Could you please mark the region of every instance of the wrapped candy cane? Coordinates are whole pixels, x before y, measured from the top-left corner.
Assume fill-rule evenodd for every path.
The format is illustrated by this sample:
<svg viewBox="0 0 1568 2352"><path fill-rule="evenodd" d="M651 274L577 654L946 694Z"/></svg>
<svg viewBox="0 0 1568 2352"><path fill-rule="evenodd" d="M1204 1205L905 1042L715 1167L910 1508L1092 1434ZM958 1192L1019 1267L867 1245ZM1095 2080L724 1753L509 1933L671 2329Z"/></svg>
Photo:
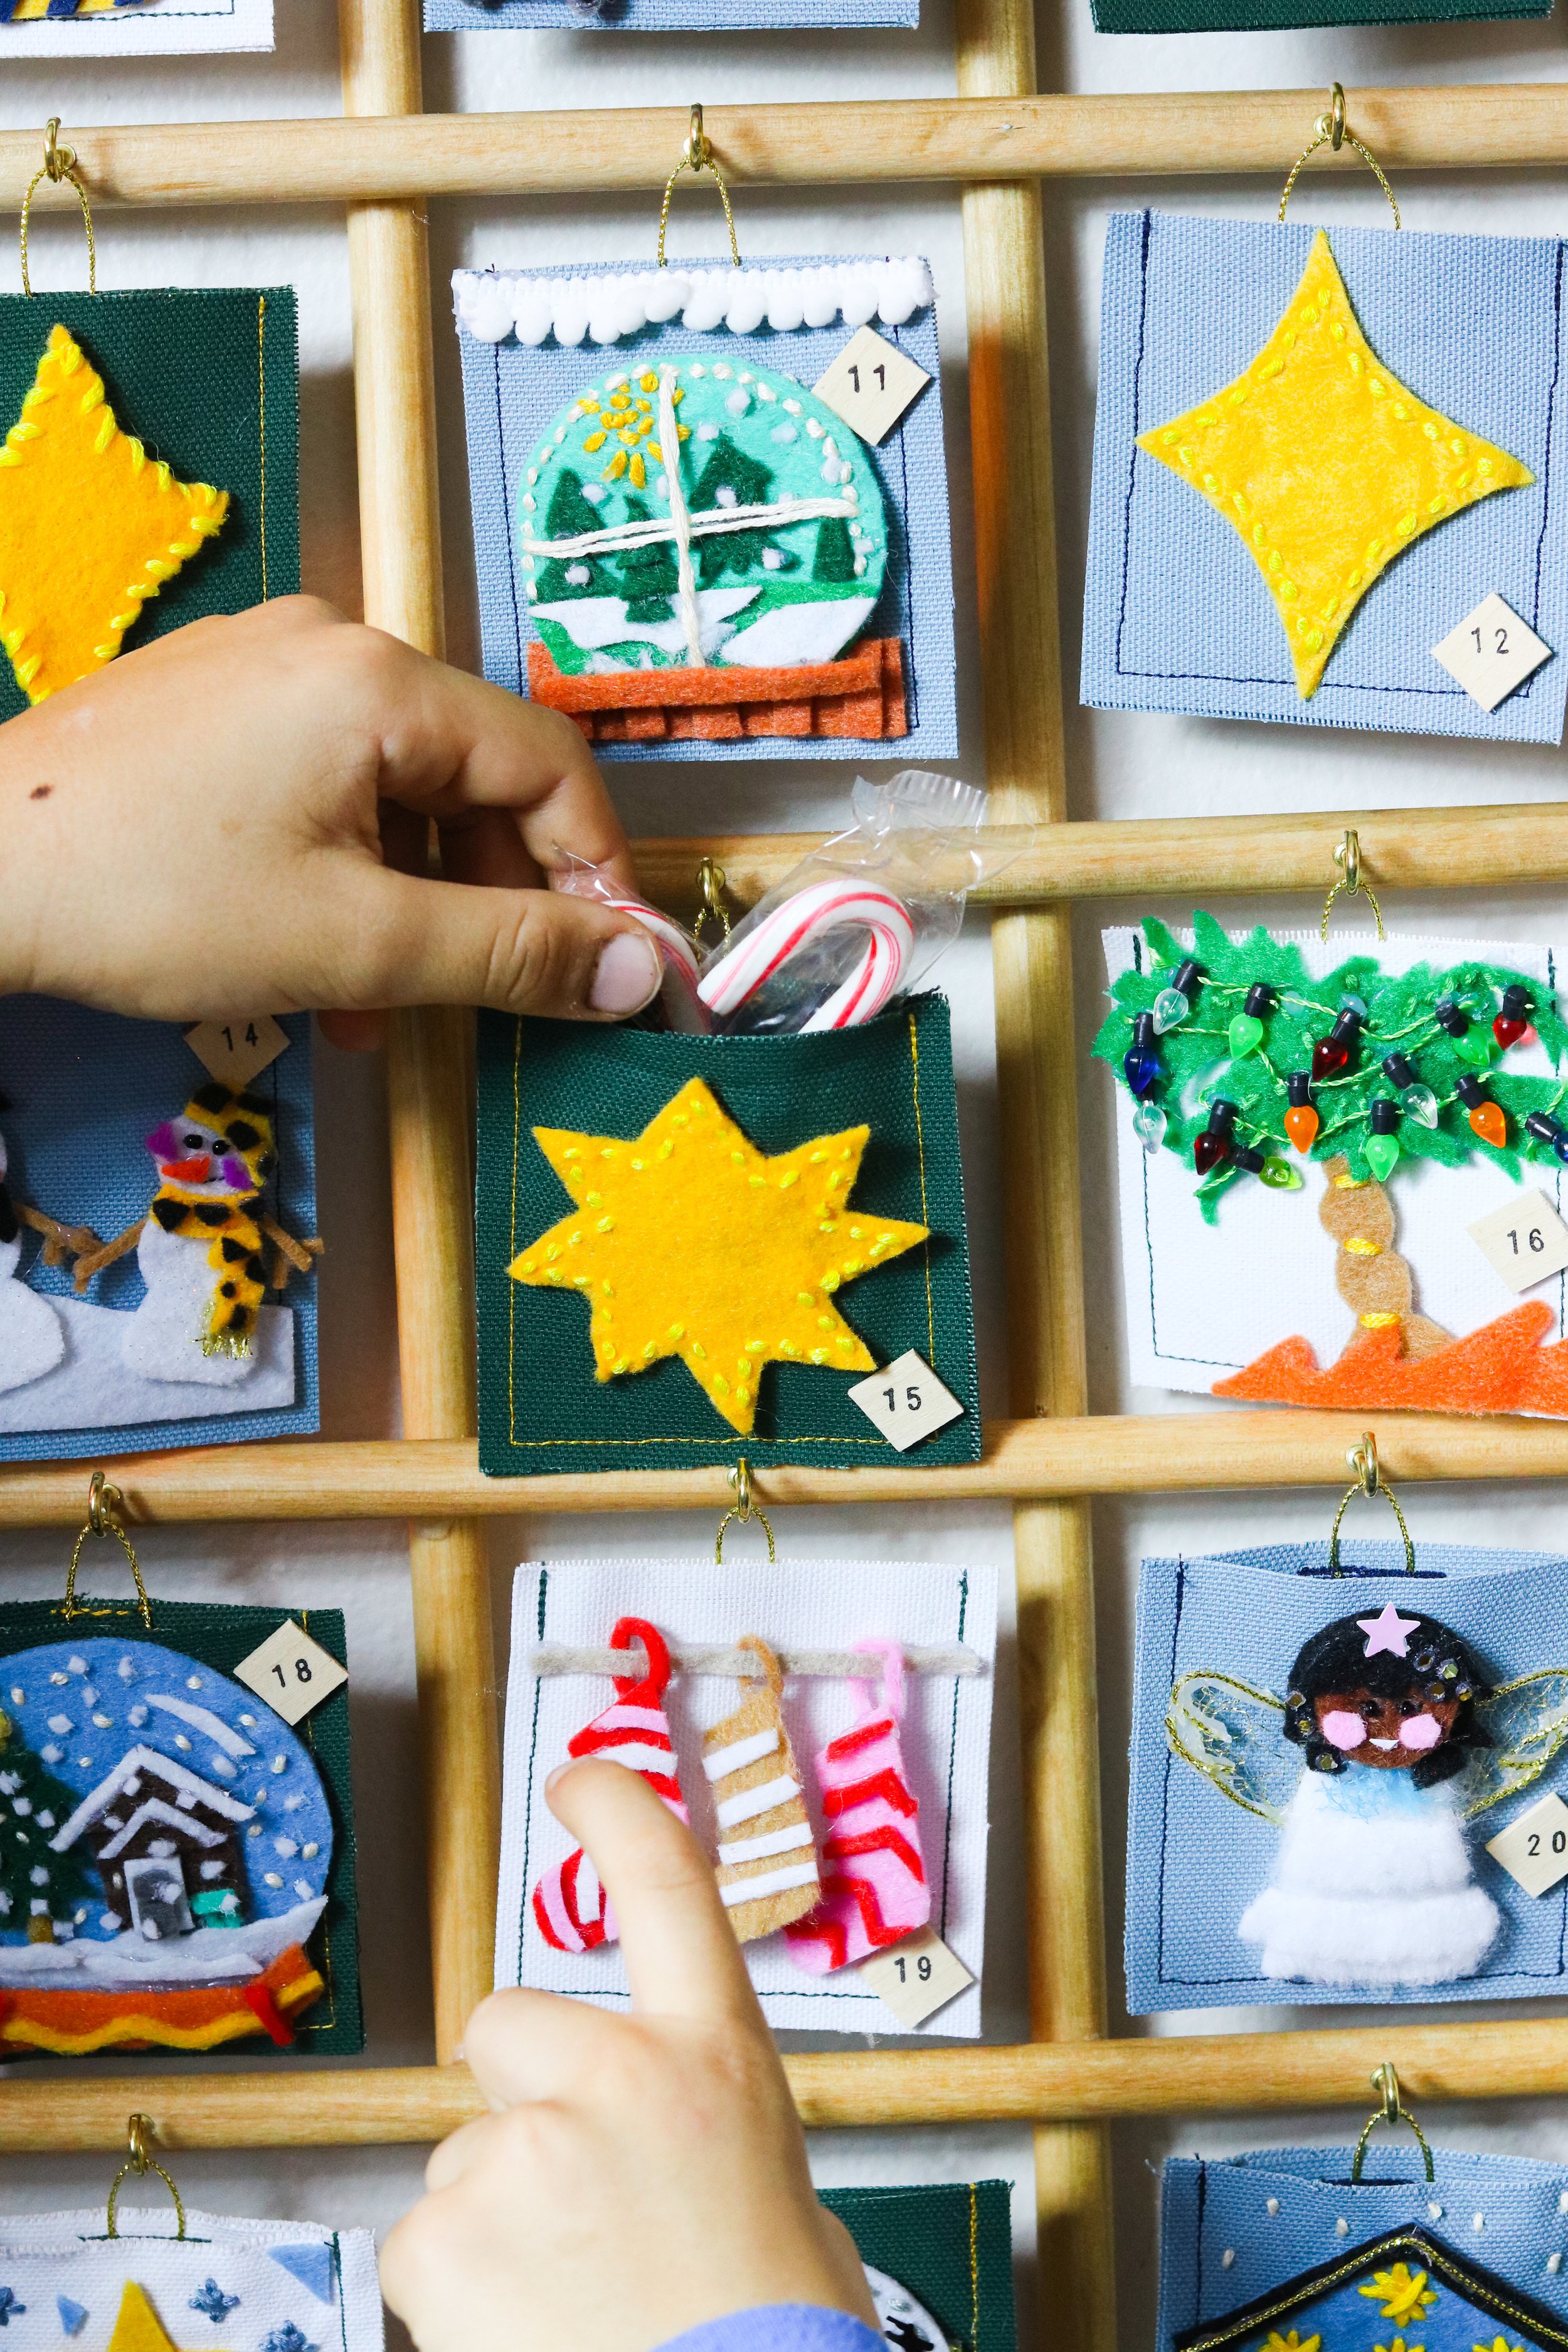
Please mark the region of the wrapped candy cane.
<svg viewBox="0 0 1568 2352"><path fill-rule="evenodd" d="M854 971L802 1024L803 1033L833 1030L861 1024L879 1013L898 992L914 945L914 929L908 907L891 892L853 878L820 881L791 895L711 963L699 982L699 995L710 1012L721 1018L734 1013L804 947L835 929L854 926L869 931L868 944Z"/></svg>
<svg viewBox="0 0 1568 2352"><path fill-rule="evenodd" d="M699 993L699 960L689 936L673 919L637 897L625 896L605 896L601 902L615 909L631 915L657 939L665 958L667 968L688 983L693 995Z"/></svg>
<svg viewBox="0 0 1568 2352"><path fill-rule="evenodd" d="M661 952L665 979L659 1002L668 1027L687 1033L708 1033L713 1024L698 992L700 963L698 952L689 934L674 919L609 877L606 870L572 855L552 886L565 894L591 898L603 906L632 916L654 937Z"/></svg>

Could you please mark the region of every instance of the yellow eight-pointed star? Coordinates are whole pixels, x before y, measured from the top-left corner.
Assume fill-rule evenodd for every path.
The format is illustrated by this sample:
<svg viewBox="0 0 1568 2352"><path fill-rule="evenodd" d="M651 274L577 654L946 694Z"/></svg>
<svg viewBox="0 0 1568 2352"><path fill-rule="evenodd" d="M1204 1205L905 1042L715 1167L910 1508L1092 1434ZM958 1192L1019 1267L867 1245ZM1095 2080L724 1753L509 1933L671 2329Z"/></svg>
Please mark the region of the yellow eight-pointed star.
<svg viewBox="0 0 1568 2352"><path fill-rule="evenodd" d="M870 1129L816 1136L773 1158L758 1151L700 1077L691 1079L634 1139L535 1127L532 1135L576 1205L510 1264L510 1276L528 1286L576 1288L591 1304L590 1338L600 1382L679 1357L726 1421L743 1435L753 1427L762 1368L775 1360L856 1371L875 1370L875 1360L835 1307L834 1293L928 1238L928 1228L848 1206Z"/></svg>
<svg viewBox="0 0 1568 2352"><path fill-rule="evenodd" d="M1238 377L1193 410L1139 436L1139 446L1192 485L1237 531L1258 567L1283 624L1301 698L1314 694L1333 647L1362 598L1394 557L1426 532L1494 491L1533 482L1523 463L1429 407L1381 363L1362 331L1323 232L1319 230L1295 295L1267 344Z"/></svg>
<svg viewBox="0 0 1568 2352"><path fill-rule="evenodd" d="M116 2320L109 2342L108 2352L175 2352L174 2342L157 2315L144 2290L134 2281L127 2280L124 2284Z"/></svg>

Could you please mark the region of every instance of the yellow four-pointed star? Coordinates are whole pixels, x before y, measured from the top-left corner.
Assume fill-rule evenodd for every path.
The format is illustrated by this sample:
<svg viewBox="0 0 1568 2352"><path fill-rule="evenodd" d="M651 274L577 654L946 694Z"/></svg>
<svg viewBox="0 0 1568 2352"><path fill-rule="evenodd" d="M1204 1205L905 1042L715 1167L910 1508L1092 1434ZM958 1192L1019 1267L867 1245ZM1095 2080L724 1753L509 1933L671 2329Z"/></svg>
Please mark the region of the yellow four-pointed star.
<svg viewBox="0 0 1568 2352"><path fill-rule="evenodd" d="M142 2286L134 2281L125 2281L120 2305L107 2352L175 2352L175 2347Z"/></svg>
<svg viewBox="0 0 1568 2352"><path fill-rule="evenodd" d="M743 1434L752 1430L762 1367L774 1360L865 1372L876 1361L835 1307L834 1293L927 1238L927 1228L848 1205L870 1129L864 1126L811 1139L773 1158L760 1152L725 1112L704 1080L694 1077L632 1139L535 1127L533 1137L576 1205L513 1261L508 1272L526 1286L576 1288L590 1302L590 1339L600 1382L678 1356L730 1425Z"/></svg>
<svg viewBox="0 0 1568 2352"><path fill-rule="evenodd" d="M1335 643L1367 590L1401 551L1426 531L1495 490L1531 483L1535 477L1521 461L1430 408L1381 363L1361 330L1323 232L1319 231L1291 303L1262 351L1239 376L1193 410L1139 436L1139 446L1192 485L1237 532L1260 571L1285 629L1300 696L1314 694Z"/></svg>

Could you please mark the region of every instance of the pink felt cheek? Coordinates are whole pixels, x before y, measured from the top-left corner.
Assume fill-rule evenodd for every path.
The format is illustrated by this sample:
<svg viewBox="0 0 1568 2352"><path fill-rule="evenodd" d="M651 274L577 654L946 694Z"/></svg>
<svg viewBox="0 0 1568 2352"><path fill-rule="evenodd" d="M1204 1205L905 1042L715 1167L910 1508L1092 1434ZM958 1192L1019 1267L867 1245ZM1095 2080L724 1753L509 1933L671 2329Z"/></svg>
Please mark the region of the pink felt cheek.
<svg viewBox="0 0 1568 2352"><path fill-rule="evenodd" d="M1426 1750L1436 1747L1443 1736L1442 1727L1436 1717L1426 1713L1422 1713L1404 1720L1400 1732L1400 1744L1408 1750Z"/></svg>
<svg viewBox="0 0 1568 2352"><path fill-rule="evenodd" d="M1363 1744L1366 1737L1366 1728L1363 1717L1357 1713L1347 1711L1331 1711L1323 1717L1321 1727L1322 1735L1333 1747L1345 1751L1352 1750Z"/></svg>

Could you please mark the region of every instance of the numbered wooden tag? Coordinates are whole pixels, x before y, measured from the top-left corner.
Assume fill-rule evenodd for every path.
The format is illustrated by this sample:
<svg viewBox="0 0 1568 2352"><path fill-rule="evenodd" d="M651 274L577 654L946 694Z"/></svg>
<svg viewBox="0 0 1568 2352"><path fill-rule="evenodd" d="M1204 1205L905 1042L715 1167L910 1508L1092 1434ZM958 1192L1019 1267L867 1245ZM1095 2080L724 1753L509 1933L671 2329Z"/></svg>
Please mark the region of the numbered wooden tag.
<svg viewBox="0 0 1568 2352"><path fill-rule="evenodd" d="M910 1450L961 1415L964 1409L917 1352L910 1349L883 1370L853 1385L847 1393L897 1451Z"/></svg>
<svg viewBox="0 0 1568 2352"><path fill-rule="evenodd" d="M289 1041L281 1026L269 1013L226 1021L207 1020L184 1032L184 1040L215 1079L226 1082L238 1091L286 1050Z"/></svg>
<svg viewBox="0 0 1568 2352"><path fill-rule="evenodd" d="M1551 649L1500 595L1494 593L1487 596L1433 651L1434 656L1484 711L1491 712L1550 657Z"/></svg>
<svg viewBox="0 0 1568 2352"><path fill-rule="evenodd" d="M864 440L875 446L884 439L931 378L913 359L868 326L861 327L812 388L815 396L835 411Z"/></svg>
<svg viewBox="0 0 1568 2352"><path fill-rule="evenodd" d="M280 1626L232 1671L237 1678L256 1693L278 1715L292 1727L348 1680L346 1670L291 1619Z"/></svg>
<svg viewBox="0 0 1568 2352"><path fill-rule="evenodd" d="M909 1937L900 1944L860 1963L857 1971L906 2027L912 2030L974 1982L972 1973L934 1931L927 1927Z"/></svg>
<svg viewBox="0 0 1568 2352"><path fill-rule="evenodd" d="M1568 1874L1568 1802L1552 1793L1526 1809L1487 1845L1487 1851L1531 1895L1541 1896L1552 1890Z"/></svg>
<svg viewBox="0 0 1568 2352"><path fill-rule="evenodd" d="M1568 1268L1568 1226L1541 1192L1532 1189L1521 1193L1467 1229L1504 1284L1519 1293Z"/></svg>

